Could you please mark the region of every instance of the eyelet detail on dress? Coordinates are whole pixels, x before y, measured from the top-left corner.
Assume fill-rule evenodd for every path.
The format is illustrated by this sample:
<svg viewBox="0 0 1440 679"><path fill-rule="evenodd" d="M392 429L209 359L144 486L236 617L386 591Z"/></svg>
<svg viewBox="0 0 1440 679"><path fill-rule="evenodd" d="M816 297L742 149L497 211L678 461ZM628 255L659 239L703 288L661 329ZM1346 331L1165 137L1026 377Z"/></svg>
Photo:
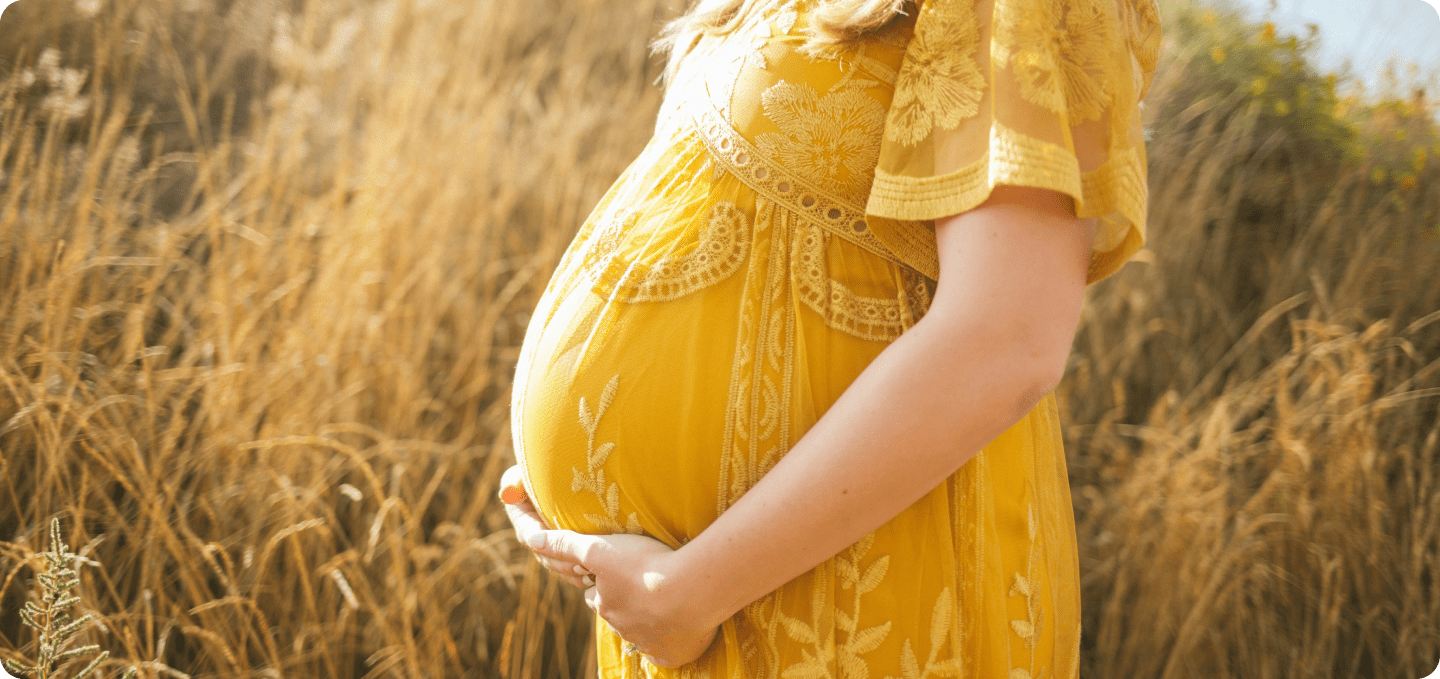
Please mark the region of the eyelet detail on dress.
<svg viewBox="0 0 1440 679"><path fill-rule="evenodd" d="M892 262L905 264L905 260L874 235L867 222L864 206L833 194L795 175L763 153L759 152L731 126L722 113L710 104L694 108L694 129L715 160L718 167L724 168L758 193L775 201L802 219Z"/></svg>
<svg viewBox="0 0 1440 679"><path fill-rule="evenodd" d="M665 257L655 261L637 261L621 258L618 253L628 226L633 226L639 210L632 210L604 227L595 237L596 246L584 264L584 269L591 272L592 283L616 299L631 303L673 300L718 283L732 275L749 256L751 220L732 203L721 201L712 206L706 225L701 231L696 249L685 255Z"/></svg>
<svg viewBox="0 0 1440 679"><path fill-rule="evenodd" d="M858 294L843 283L828 275L825 252L828 238L823 227L811 224L802 224L795 240L793 256L798 265L796 282L800 300L824 318L829 326L865 339L888 341L895 339L915 322L929 305L929 295L920 274L901 269L901 277L913 277L917 286L903 285L897 298L870 297Z"/></svg>

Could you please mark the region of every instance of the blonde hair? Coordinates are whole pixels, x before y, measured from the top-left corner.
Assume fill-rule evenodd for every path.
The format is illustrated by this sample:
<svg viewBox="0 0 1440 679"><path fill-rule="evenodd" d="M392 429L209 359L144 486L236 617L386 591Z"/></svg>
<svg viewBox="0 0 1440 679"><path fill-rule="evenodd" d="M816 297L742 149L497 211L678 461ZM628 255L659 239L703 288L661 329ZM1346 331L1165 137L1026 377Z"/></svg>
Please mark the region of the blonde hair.
<svg viewBox="0 0 1440 679"><path fill-rule="evenodd" d="M667 55L667 64L663 78L666 85L670 82L681 58L692 50L703 35L724 35L744 24L755 12L761 11L777 0L698 0L685 14L667 24L652 45L655 53ZM809 16L808 39L800 49L804 54L816 55L883 28L903 12L904 7L916 0L819 0L819 4Z"/></svg>

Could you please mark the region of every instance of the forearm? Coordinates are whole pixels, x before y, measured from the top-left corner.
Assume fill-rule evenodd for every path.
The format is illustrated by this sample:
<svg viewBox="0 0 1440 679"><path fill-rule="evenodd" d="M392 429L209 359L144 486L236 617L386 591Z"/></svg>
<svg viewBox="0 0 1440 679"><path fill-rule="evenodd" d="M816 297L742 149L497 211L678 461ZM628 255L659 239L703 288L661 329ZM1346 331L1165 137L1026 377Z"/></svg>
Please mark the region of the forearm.
<svg viewBox="0 0 1440 679"><path fill-rule="evenodd" d="M675 554L676 572L684 575L694 610L719 622L854 543L904 510L969 461L983 446L1025 415L1050 387L1048 362L981 322L927 317L885 349L788 453L763 478L715 522Z"/></svg>

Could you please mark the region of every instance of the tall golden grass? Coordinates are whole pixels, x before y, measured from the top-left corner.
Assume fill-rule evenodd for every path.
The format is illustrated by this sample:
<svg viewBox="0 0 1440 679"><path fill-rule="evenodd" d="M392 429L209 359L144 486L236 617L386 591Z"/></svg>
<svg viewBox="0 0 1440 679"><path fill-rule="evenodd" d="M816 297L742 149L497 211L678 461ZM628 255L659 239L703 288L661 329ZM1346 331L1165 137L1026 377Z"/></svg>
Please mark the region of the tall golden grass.
<svg viewBox="0 0 1440 679"><path fill-rule="evenodd" d="M427 0L25 0L0 25L0 574L0 656L33 651L15 612L28 595L49 519L58 516L84 559L82 608L101 620L86 639L111 651L106 677L133 663L145 677L591 677L589 610L514 543L493 492L509 460L508 387L527 316L576 226L647 138L660 99L645 42L677 7L657 1L542 0L537 4ZM1151 250L1091 294L1062 396L1081 545L1087 677L1422 677L1440 656L1440 284L1440 246L1424 216L1438 198L1423 187L1399 208L1372 200L1362 172L1319 187L1275 176L1255 152L1280 148L1236 105L1204 101L1153 125ZM1259 224L1235 187L1266 182L1300 208ZM1166 100L1183 74L1162 68L1151 102Z"/></svg>

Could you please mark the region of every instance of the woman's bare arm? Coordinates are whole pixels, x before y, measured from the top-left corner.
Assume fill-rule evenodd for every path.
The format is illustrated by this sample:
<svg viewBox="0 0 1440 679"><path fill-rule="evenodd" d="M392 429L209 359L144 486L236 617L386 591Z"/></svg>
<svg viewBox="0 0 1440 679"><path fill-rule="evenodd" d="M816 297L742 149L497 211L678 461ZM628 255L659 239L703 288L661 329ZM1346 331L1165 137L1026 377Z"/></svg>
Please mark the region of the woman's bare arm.
<svg viewBox="0 0 1440 679"><path fill-rule="evenodd" d="M931 308L923 319L879 354L825 414L760 481L690 543L671 553L627 552L629 542L608 543L576 534L555 531L541 554L577 559L597 575L601 615L626 638L626 624L641 638L665 620L710 630L750 603L843 550L900 513L956 471L989 442L1028 413L1060 380L1080 315L1094 222L1075 218L1069 197L1041 189L1001 186L980 208L937 222L941 275ZM628 573L627 569L643 569L643 590L632 581L607 583L607 573Z"/></svg>

